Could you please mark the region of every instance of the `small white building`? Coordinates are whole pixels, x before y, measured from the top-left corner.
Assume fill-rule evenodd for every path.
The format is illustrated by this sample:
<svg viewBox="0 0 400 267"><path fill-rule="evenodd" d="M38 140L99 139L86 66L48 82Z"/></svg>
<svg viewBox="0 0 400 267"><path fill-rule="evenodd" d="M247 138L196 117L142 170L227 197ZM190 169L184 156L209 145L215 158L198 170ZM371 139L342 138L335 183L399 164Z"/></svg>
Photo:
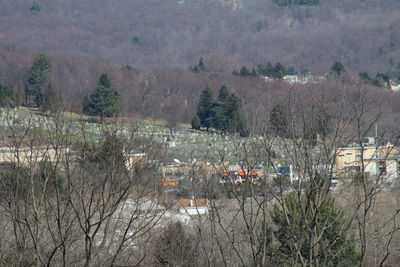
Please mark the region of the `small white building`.
<svg viewBox="0 0 400 267"><path fill-rule="evenodd" d="M201 216L208 215L208 200L206 199L180 199L179 201L180 209L180 213L183 214L187 214L191 216Z"/></svg>
<svg viewBox="0 0 400 267"><path fill-rule="evenodd" d="M302 82L299 77L298 75L287 75L283 77L283 80L288 83L290 84L294 84Z"/></svg>

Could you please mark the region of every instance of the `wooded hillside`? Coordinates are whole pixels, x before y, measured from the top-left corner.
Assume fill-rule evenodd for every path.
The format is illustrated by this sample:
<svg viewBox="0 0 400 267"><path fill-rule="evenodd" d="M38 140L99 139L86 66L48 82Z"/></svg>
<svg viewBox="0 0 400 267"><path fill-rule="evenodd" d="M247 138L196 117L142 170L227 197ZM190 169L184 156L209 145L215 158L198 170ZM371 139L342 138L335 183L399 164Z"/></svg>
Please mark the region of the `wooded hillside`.
<svg viewBox="0 0 400 267"><path fill-rule="evenodd" d="M300 4L308 1L242 0L232 1L200 0L153 0L87 1L39 0L35 2L23 0L4 0L0 12L0 43L31 49L89 56L110 59L136 67L167 68L185 69L194 63L202 56L223 57L238 65L252 65L269 62L280 62L286 65L293 65L299 69L306 68L318 73L326 71L334 62L339 61L355 71L384 72L397 69L400 59L399 47L400 39L400 2L396 0L374 1L361 1L331 0L311 1L312 5Z"/></svg>

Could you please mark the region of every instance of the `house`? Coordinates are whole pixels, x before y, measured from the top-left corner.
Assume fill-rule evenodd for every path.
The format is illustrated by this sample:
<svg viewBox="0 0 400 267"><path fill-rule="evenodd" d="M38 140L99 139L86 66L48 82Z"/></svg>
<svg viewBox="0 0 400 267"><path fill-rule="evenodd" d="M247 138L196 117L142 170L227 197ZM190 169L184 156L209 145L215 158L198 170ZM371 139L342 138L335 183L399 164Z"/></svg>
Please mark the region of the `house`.
<svg viewBox="0 0 400 267"><path fill-rule="evenodd" d="M130 169L138 164L138 163L143 162L147 159L147 154L145 153L137 153L132 151L129 153L127 153L126 159L127 159L125 163L127 168Z"/></svg>
<svg viewBox="0 0 400 267"><path fill-rule="evenodd" d="M58 147L56 148L52 146L34 146L30 147L28 146L18 147L8 146L0 147L0 163L12 163L16 164L29 165L38 163L44 161L48 161L52 162L59 161L63 160L70 151L68 147Z"/></svg>
<svg viewBox="0 0 400 267"><path fill-rule="evenodd" d="M283 77L283 79L285 82L293 85L294 84L308 84L306 83L317 84L321 83L326 79L322 76L317 76L309 75L305 76L293 75L287 75Z"/></svg>
<svg viewBox="0 0 400 267"><path fill-rule="evenodd" d="M391 80L390 79L389 85L391 90L396 91L400 90L400 76L399 79L397 81Z"/></svg>
<svg viewBox="0 0 400 267"><path fill-rule="evenodd" d="M283 80L288 83L290 84L294 84L298 83L303 82L299 77L298 75L287 75L283 77Z"/></svg>
<svg viewBox="0 0 400 267"><path fill-rule="evenodd" d="M385 145L375 145L370 139L362 148L357 144L351 144L347 146L337 148L335 154L335 171L338 173L345 173L353 171L360 171L362 164L362 159L364 163L365 171L370 173L372 175L376 175L378 172L371 172L371 170L376 167L371 167L372 165L377 164L383 159L387 159L391 158L396 155L397 150L392 144L388 143Z"/></svg>
<svg viewBox="0 0 400 267"><path fill-rule="evenodd" d="M192 198L194 199L180 199L179 202L180 210L179 210L181 214L187 214L191 216L201 216L208 215L208 200L206 199L196 199Z"/></svg>

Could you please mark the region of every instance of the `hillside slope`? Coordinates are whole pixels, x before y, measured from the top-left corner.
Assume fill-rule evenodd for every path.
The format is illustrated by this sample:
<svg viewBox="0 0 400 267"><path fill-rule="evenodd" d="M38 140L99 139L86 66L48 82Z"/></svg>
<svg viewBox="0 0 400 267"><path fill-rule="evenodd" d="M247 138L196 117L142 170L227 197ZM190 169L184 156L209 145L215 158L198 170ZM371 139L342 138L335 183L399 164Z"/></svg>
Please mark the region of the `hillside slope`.
<svg viewBox="0 0 400 267"><path fill-rule="evenodd" d="M185 69L196 62L199 57L209 55L226 58L239 65L281 61L286 65L295 65L298 69L307 68L315 72L324 72L336 61L340 61L346 66L356 71L382 72L396 69L400 61L400 2L396 0L372 1L321 0L318 6L281 7L270 0L240 0L232 1L200 0L120 0L116 1L96 0L37 0L40 11L31 10L32 1L22 0L3 0L0 12L0 43L36 50L40 50L110 59L136 67L164 67Z"/></svg>

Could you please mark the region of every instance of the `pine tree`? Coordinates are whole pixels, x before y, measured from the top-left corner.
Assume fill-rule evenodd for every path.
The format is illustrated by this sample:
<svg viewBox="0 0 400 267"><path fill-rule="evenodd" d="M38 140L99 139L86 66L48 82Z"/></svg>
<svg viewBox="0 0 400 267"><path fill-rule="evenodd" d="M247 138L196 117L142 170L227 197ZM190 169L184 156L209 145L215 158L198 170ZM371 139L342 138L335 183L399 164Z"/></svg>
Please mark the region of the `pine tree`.
<svg viewBox="0 0 400 267"><path fill-rule="evenodd" d="M359 75L360 79L364 82L369 83L371 82L371 79L368 73L366 72L360 72Z"/></svg>
<svg viewBox="0 0 400 267"><path fill-rule="evenodd" d="M205 70L205 65L203 61L203 58L201 57L197 66L199 71L200 71L204 72Z"/></svg>
<svg viewBox="0 0 400 267"><path fill-rule="evenodd" d="M356 266L359 262L359 256L355 244L354 239L348 236L347 231L349 227L349 221L345 219L343 212L339 211L334 205L334 200L329 196L320 199L316 207L311 203L313 198L317 194L318 190L314 191L309 188L303 196L296 193L292 193L284 197L284 201L280 205L274 204L271 214L272 221L275 226L273 234L279 244L275 253L280 264L291 266L301 259L307 266L317 264L322 266L325 262L330 266ZM319 184L324 186L324 182ZM312 250L313 254L309 255Z"/></svg>
<svg viewBox="0 0 400 267"><path fill-rule="evenodd" d="M286 74L286 70L284 66L280 63L279 62L275 64L272 76L277 79L283 79L283 78Z"/></svg>
<svg viewBox="0 0 400 267"><path fill-rule="evenodd" d="M244 65L240 70L240 75L243 76L249 76L250 74L250 73L246 67Z"/></svg>
<svg viewBox="0 0 400 267"><path fill-rule="evenodd" d="M344 66L339 62L335 62L331 68L331 71L335 74L339 76L344 72L345 72Z"/></svg>
<svg viewBox="0 0 400 267"><path fill-rule="evenodd" d="M227 119L227 127L229 132L232 133L241 131L242 128L242 124L239 111L239 101L238 97L234 94L230 94L228 98L226 99L225 104L225 115Z"/></svg>
<svg viewBox="0 0 400 267"><path fill-rule="evenodd" d="M202 126L207 128L207 131L212 125L212 116L211 112L214 102L212 95L212 91L208 87L203 90L203 91L200 97L197 108L197 116L199 117L201 125Z"/></svg>
<svg viewBox="0 0 400 267"><path fill-rule="evenodd" d="M31 75L28 80L28 84L26 93L27 95L27 99L31 96L33 96L37 106L41 106L43 99L44 90L47 88L49 80L48 73L50 73L52 69L52 66L49 58L42 54L39 54L34 60L31 69Z"/></svg>
<svg viewBox="0 0 400 267"><path fill-rule="evenodd" d="M219 91L219 94L217 100L213 100L211 91L208 87L203 91L198 104L197 109L197 116L199 117L201 126L208 127L206 128L212 127L224 133L229 132L231 133L243 131L243 125L240 118L239 109L239 100L234 94L230 94L226 86L222 86Z"/></svg>
<svg viewBox="0 0 400 267"><path fill-rule="evenodd" d="M84 104L83 111L90 115L98 115L101 117L101 121L103 121L103 117L111 117L117 114L119 109L118 101L119 99L119 93L115 89L111 87L111 84L106 74L102 74L96 87L90 97L84 99Z"/></svg>
<svg viewBox="0 0 400 267"><path fill-rule="evenodd" d="M229 91L225 85L223 85L220 89L219 91L218 100L222 102L225 102L226 100L229 96Z"/></svg>
<svg viewBox="0 0 400 267"><path fill-rule="evenodd" d="M37 2L33 2L32 6L30 7L30 11L31 11L36 14L40 12L41 9L39 4Z"/></svg>
<svg viewBox="0 0 400 267"><path fill-rule="evenodd" d="M101 74L100 78L99 79L99 85L103 86L107 88L111 88L111 81L109 79L107 74Z"/></svg>
<svg viewBox="0 0 400 267"><path fill-rule="evenodd" d="M267 65L265 65L259 64L257 67L257 71L259 75L270 77L273 77L274 69L274 67L269 61Z"/></svg>
<svg viewBox="0 0 400 267"><path fill-rule="evenodd" d="M216 129L221 131L222 132L226 132L227 126L227 119L225 110L224 105L222 102L218 101L214 103L212 110L212 126Z"/></svg>

